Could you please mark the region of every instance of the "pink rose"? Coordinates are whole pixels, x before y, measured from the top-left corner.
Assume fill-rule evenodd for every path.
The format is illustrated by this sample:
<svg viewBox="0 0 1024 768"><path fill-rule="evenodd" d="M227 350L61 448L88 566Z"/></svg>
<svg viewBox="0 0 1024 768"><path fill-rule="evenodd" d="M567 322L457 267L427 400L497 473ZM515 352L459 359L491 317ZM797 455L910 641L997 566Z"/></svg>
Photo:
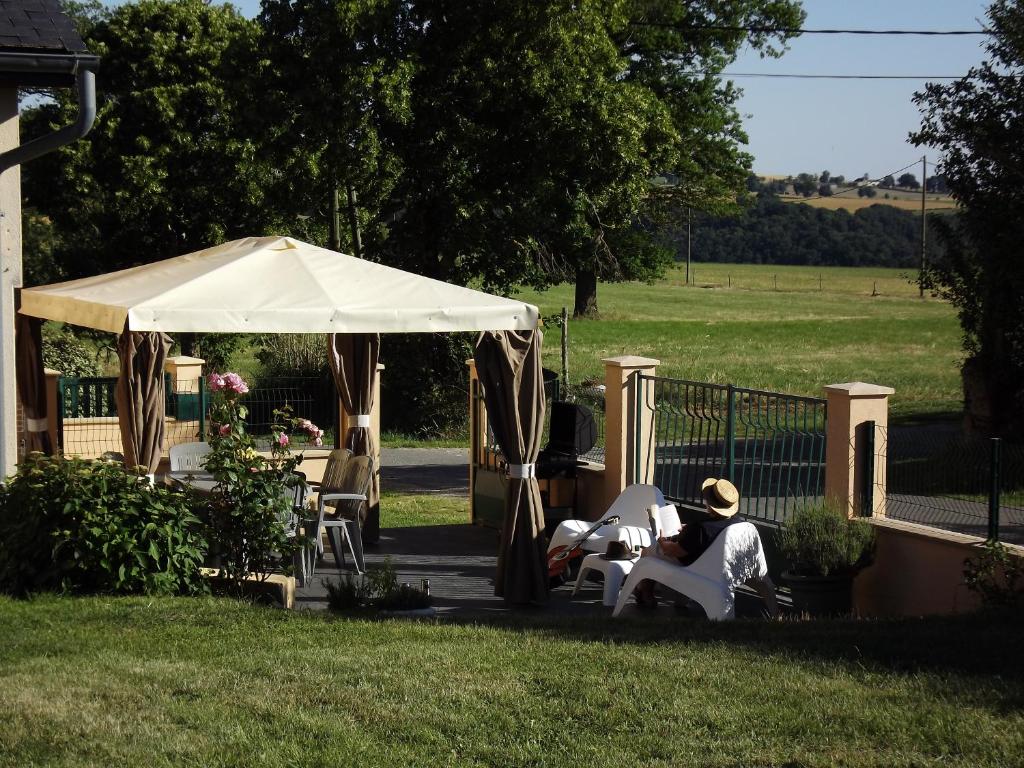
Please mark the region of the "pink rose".
<svg viewBox="0 0 1024 768"><path fill-rule="evenodd" d="M280 447L284 447L288 446L289 442L289 436L285 433L281 433L278 437L277 442Z"/></svg>
<svg viewBox="0 0 1024 768"><path fill-rule="evenodd" d="M241 377L236 373L231 372L224 374L223 379L224 388L238 394L246 394L249 390L247 385Z"/></svg>
<svg viewBox="0 0 1024 768"><path fill-rule="evenodd" d="M224 424L219 427L218 432L220 436L226 436L231 432L231 428L229 424Z"/></svg>
<svg viewBox="0 0 1024 768"><path fill-rule="evenodd" d="M225 384L224 377L217 373L211 373L207 379L207 385L209 390L213 392L219 391L224 388Z"/></svg>

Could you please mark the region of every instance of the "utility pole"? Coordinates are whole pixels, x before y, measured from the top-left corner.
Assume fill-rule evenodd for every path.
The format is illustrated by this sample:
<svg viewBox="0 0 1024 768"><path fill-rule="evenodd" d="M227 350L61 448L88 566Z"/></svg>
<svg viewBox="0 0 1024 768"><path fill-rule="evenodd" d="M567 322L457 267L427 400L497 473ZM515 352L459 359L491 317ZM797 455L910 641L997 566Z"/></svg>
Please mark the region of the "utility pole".
<svg viewBox="0 0 1024 768"><path fill-rule="evenodd" d="M922 156L921 214L921 248L919 278L919 297L924 298L924 281L926 265L926 204L927 182L927 163L926 156Z"/></svg>
<svg viewBox="0 0 1024 768"><path fill-rule="evenodd" d="M687 207L687 246L686 269L686 284L690 285L690 274L691 252L691 208Z"/></svg>

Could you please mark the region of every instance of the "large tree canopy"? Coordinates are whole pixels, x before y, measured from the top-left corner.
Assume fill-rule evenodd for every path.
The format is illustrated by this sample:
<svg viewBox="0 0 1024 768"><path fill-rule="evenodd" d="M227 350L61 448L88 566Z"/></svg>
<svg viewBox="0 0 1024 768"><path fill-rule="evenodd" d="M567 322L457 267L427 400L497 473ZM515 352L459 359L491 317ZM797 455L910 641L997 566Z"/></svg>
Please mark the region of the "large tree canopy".
<svg viewBox="0 0 1024 768"><path fill-rule="evenodd" d="M232 91L231 84L240 82L239 57L253 47L257 27L228 6L210 6L199 0L143 0L118 7L83 31L90 49L103 57L97 77L98 106L95 127L84 140L73 143L25 167L25 191L28 202L53 219L61 234L57 252L69 276L91 274L177 255L238 236L262 234L275 225L278 211L264 203L271 173L243 126L253 96ZM26 134L45 132L68 122L74 108L67 93L58 101L30 109L25 119Z"/></svg>
<svg viewBox="0 0 1024 768"><path fill-rule="evenodd" d="M968 357L963 370L968 413L978 429L1019 439L1024 432L1024 261L1021 257L1021 245L1024 241L1024 186L1020 183L1024 176L1024 4L1019 0L997 0L987 11L993 35L987 46L989 59L960 80L947 84L930 84L914 97L923 114L922 128L911 136L916 145L937 147L943 155L939 166L951 193L962 209L951 221L933 219L946 244L945 257L931 262L926 278L958 308Z"/></svg>

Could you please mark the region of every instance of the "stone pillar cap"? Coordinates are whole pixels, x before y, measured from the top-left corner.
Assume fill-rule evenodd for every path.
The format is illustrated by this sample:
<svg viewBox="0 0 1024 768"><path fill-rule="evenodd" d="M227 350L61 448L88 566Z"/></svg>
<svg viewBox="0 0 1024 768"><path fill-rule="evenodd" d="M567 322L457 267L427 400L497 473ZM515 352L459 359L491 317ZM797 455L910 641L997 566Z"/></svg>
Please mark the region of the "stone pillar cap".
<svg viewBox="0 0 1024 768"><path fill-rule="evenodd" d="M172 363L179 366L196 365L200 365L205 364L205 360L200 358L185 356L171 356L166 359L166 363Z"/></svg>
<svg viewBox="0 0 1024 768"><path fill-rule="evenodd" d="M828 385L823 388L826 393L844 394L849 397L875 397L888 396L894 394L895 390L889 387L862 382L849 382L843 383Z"/></svg>
<svg viewBox="0 0 1024 768"><path fill-rule="evenodd" d="M660 365L661 361L657 359L631 355L617 357L605 358L601 361L610 366L621 368L634 368L655 367Z"/></svg>

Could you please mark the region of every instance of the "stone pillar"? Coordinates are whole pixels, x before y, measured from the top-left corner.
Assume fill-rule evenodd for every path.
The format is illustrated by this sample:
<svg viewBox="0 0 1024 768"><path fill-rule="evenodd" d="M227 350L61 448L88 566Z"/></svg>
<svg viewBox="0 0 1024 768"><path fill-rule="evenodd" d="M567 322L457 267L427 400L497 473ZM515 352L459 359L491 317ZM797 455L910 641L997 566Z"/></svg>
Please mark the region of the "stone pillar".
<svg viewBox="0 0 1024 768"><path fill-rule="evenodd" d="M875 422L875 456L871 458L874 468L874 483L872 516L885 517L886 473L885 450L888 430L888 397L894 393L893 388L860 382L826 385L827 411L825 485L825 497L837 501L850 517L860 515L863 480L862 473L866 462L867 438L865 431L868 422Z"/></svg>
<svg viewBox="0 0 1024 768"><path fill-rule="evenodd" d="M62 374L58 371L47 368L43 368L46 381L46 396L48 420L48 429L51 445L55 451L59 448L58 437L59 408L58 399L58 380Z"/></svg>
<svg viewBox="0 0 1024 768"><path fill-rule="evenodd" d="M21 200L20 183L20 167L16 166L0 173L0 470L3 477L15 472L18 451L17 438L17 404L15 362L15 289L22 286ZM19 146L18 100L16 88L0 88L0 152Z"/></svg>
<svg viewBox="0 0 1024 768"><path fill-rule="evenodd" d="M172 391L181 394L199 394L199 381L203 375L204 359L186 356L175 356L166 358L165 365L165 371L170 374Z"/></svg>
<svg viewBox="0 0 1024 768"><path fill-rule="evenodd" d="M660 360L632 355L603 359L605 367L606 400L604 498L604 509L608 508L626 486L635 482L651 482L653 478L653 450L642 455L638 474L636 470L636 446L652 444L654 425L653 409L643 408L638 431L637 426L637 399L651 401L651 391L641 392L638 388L638 375L654 376Z"/></svg>

